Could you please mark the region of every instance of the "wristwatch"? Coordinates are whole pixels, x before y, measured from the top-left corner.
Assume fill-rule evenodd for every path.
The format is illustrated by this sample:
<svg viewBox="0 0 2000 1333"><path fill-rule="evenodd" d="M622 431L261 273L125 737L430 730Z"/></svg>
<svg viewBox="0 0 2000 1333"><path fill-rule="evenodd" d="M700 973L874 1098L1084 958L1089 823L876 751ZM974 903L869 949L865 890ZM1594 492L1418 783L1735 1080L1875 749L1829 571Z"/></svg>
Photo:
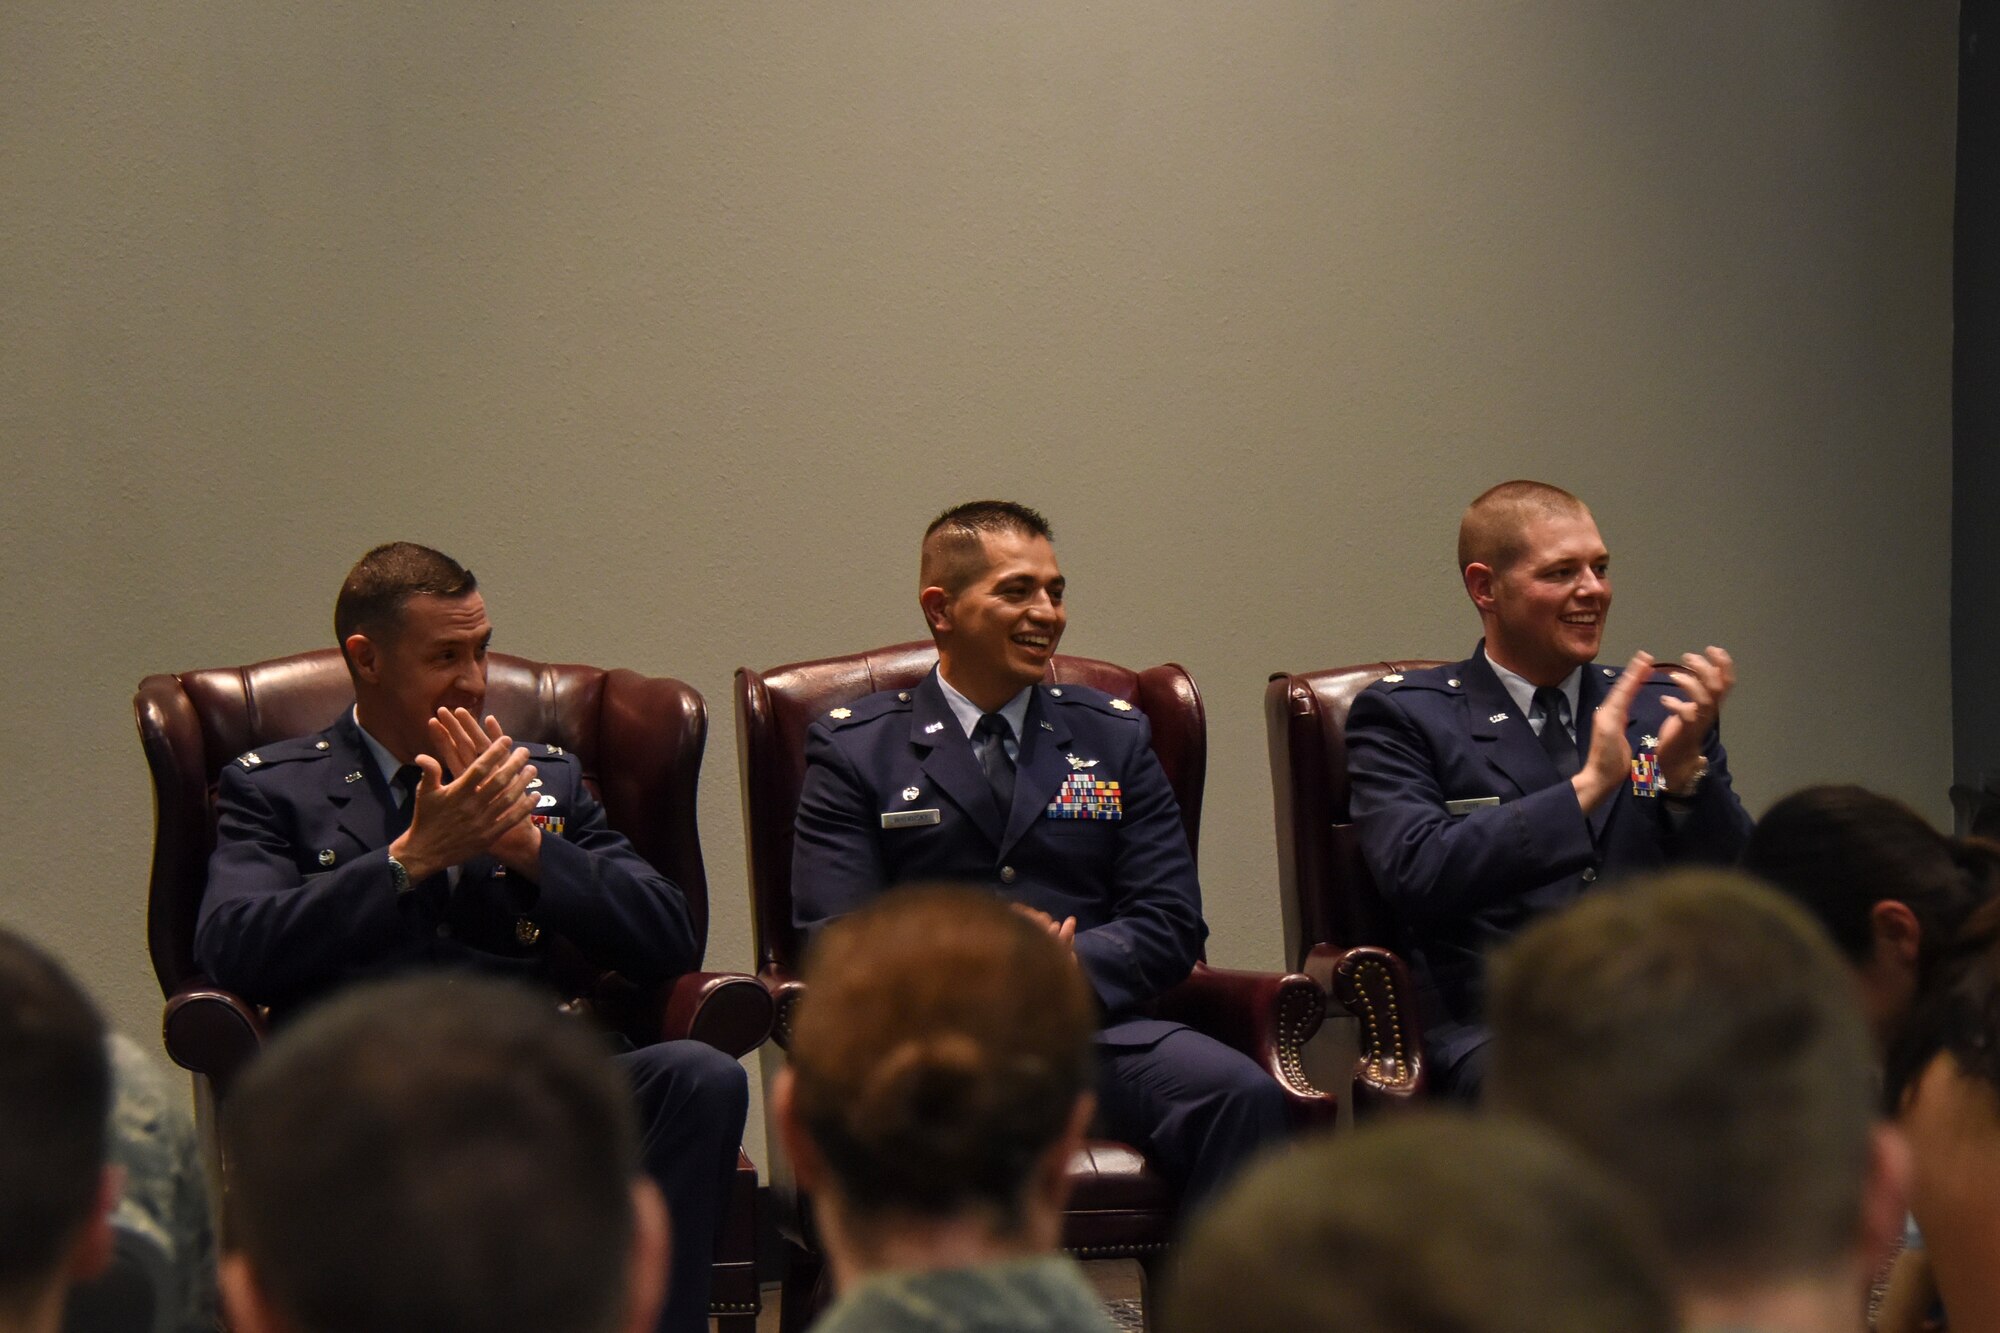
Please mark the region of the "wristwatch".
<svg viewBox="0 0 2000 1333"><path fill-rule="evenodd" d="M1706 756L1701 756L1691 778L1687 782L1684 790L1668 788L1664 783L1664 773L1662 777L1662 793L1669 802L1678 805L1687 805L1693 802L1706 779L1708 775L1710 766Z"/></svg>
<svg viewBox="0 0 2000 1333"><path fill-rule="evenodd" d="M410 893L414 886L406 867L391 854L386 860L392 877L392 886L398 895Z"/></svg>

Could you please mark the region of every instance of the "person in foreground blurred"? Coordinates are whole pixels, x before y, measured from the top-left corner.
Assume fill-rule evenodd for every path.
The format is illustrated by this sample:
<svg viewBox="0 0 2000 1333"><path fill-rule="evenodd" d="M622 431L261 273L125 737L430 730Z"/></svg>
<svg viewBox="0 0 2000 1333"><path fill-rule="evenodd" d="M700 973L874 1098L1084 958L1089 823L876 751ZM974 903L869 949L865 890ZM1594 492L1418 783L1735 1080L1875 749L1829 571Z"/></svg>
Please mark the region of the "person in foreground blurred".
<svg viewBox="0 0 2000 1333"><path fill-rule="evenodd" d="M1865 1009L1879 1047L1885 1049L1915 1003L1930 973L1974 910L2000 893L2000 846L1983 840L1946 837L1907 804L1854 785L1809 786L1779 801L1759 820L1744 850L1741 866L1793 897L1824 925L1851 965L1860 984Z"/></svg>
<svg viewBox="0 0 2000 1333"><path fill-rule="evenodd" d="M1044 929L991 897L966 889L923 886L895 890L827 927L811 948L788 1067L778 1078L774 1101L778 1128L802 1185L810 1190L839 1299L814 1326L815 1333L1084 1331L1106 1333L1112 1328L1077 1264L1057 1252L1066 1187L1066 1166L1092 1116L1094 1010L1088 986L1068 950Z"/></svg>
<svg viewBox="0 0 2000 1333"><path fill-rule="evenodd" d="M89 998L53 960L14 934L0 929L0 1332L51 1333L60 1327L70 1286L105 1269L114 1249L109 1214L119 1194L118 1172L107 1165L107 1119L112 1098L103 1024Z"/></svg>
<svg viewBox="0 0 2000 1333"><path fill-rule="evenodd" d="M1890 1052L1885 1075L1885 1096L1910 1139L1914 1162L1910 1206L1923 1235L1931 1267L1954 1333L2000 1330L2000 1152L2000 902L1980 909L1967 924L1958 945L1940 961L1938 978L1919 1001Z"/></svg>
<svg viewBox="0 0 2000 1333"><path fill-rule="evenodd" d="M1665 1333L1676 1328L1676 1305L1657 1238L1634 1201L1560 1140L1524 1121L1441 1112L1380 1124L1268 1158L1250 1172L1197 1224L1167 1286L1163 1323L1168 1333L1289 1333L1321 1329L1352 1333Z"/></svg>
<svg viewBox="0 0 2000 1333"><path fill-rule="evenodd" d="M232 1329L245 1333L634 1333L651 1327L664 1295L668 1226L660 1192L643 1171L630 1090L583 1022L556 1013L538 994L490 978L433 976L353 987L284 1030L247 1070L224 1109L224 1144L232 1165L228 1243L219 1281Z"/></svg>
<svg viewBox="0 0 2000 1333"><path fill-rule="evenodd" d="M1850 784L1807 787L1774 804L1760 819L1745 848L1741 865L1798 901L1823 924L1850 963L1879 1050L1886 1051L1938 969L1937 964L1974 910L2000 893L2000 846L1983 840L1947 837L1904 803ZM1911 1226L1895 1263L1876 1317L1876 1333L1912 1333L1934 1314L1938 1293L1921 1231Z"/></svg>
<svg viewBox="0 0 2000 1333"><path fill-rule="evenodd" d="M1877 1119L1873 1053L1847 966L1819 927L1797 905L1737 872L1687 870L1588 899L1531 929L1495 958L1490 1008L1494 1034L1488 1090L1494 1109L1530 1116L1564 1136L1638 1195L1659 1223L1690 1330L1757 1329L1764 1333L1860 1333L1869 1281L1902 1229L1909 1154L1900 1134Z"/></svg>

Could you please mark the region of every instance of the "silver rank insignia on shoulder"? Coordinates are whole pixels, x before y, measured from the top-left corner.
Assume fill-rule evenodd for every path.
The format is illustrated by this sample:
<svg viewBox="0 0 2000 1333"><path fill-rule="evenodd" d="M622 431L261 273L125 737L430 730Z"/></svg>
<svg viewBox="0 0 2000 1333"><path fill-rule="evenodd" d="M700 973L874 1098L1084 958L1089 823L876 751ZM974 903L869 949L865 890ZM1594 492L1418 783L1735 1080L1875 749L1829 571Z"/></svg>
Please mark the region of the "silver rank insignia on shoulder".
<svg viewBox="0 0 2000 1333"><path fill-rule="evenodd" d="M943 729L944 723L940 721L929 724L923 729L925 734L933 734Z"/></svg>
<svg viewBox="0 0 2000 1333"><path fill-rule="evenodd" d="M362 771L357 770L344 775L343 782L350 784L360 781L364 776Z"/></svg>
<svg viewBox="0 0 2000 1333"><path fill-rule="evenodd" d="M1641 746L1645 748L1656 748L1659 743L1659 738L1655 735L1648 734L1641 737Z"/></svg>
<svg viewBox="0 0 2000 1333"><path fill-rule="evenodd" d="M1122 712L1128 712L1133 709L1133 705L1129 702L1123 699L1117 699L1115 698L1109 701L1112 708Z"/></svg>
<svg viewBox="0 0 2000 1333"><path fill-rule="evenodd" d="M1507 720L1509 714L1505 712L1501 712L1489 716L1489 723L1496 724Z"/></svg>
<svg viewBox="0 0 2000 1333"><path fill-rule="evenodd" d="M920 796L920 789L916 786L912 785L902 789L901 796L906 801L914 801Z"/></svg>
<svg viewBox="0 0 2000 1333"><path fill-rule="evenodd" d="M260 755L254 751L246 753L240 757L238 762L246 769L255 767L263 762Z"/></svg>
<svg viewBox="0 0 2000 1333"><path fill-rule="evenodd" d="M332 866L336 859L336 854L331 848L320 850L317 855L318 863L323 866Z"/></svg>
<svg viewBox="0 0 2000 1333"><path fill-rule="evenodd" d="M1389 673L1384 675L1381 679L1384 683L1400 683L1405 677L1400 673Z"/></svg>
<svg viewBox="0 0 2000 1333"><path fill-rule="evenodd" d="M852 710L845 707L838 707L829 711L829 716L838 720L843 720L852 716Z"/></svg>
<svg viewBox="0 0 2000 1333"><path fill-rule="evenodd" d="M563 747L556 745L548 745L546 748L549 757L562 757L565 753Z"/></svg>
<svg viewBox="0 0 2000 1333"><path fill-rule="evenodd" d="M1073 770L1081 770L1095 767L1100 761L1096 759L1083 759L1072 753L1065 756L1067 761Z"/></svg>

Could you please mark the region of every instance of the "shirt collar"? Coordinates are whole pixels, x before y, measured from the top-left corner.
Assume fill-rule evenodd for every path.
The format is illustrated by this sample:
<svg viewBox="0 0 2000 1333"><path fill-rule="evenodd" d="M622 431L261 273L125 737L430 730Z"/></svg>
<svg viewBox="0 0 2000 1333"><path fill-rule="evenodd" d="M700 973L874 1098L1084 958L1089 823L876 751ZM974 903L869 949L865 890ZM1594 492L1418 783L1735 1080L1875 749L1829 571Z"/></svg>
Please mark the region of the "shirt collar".
<svg viewBox="0 0 2000 1333"><path fill-rule="evenodd" d="M954 688L943 675L940 667L937 678L946 702L969 739L984 711ZM1007 720L1017 744L1024 735L1025 719L1032 693L1032 685L1024 688L997 711Z"/></svg>
<svg viewBox="0 0 2000 1333"><path fill-rule="evenodd" d="M1482 654L1516 705L1523 719L1531 718L1534 693L1538 688L1525 678L1503 666L1493 659L1483 648ZM1566 698L1573 727L1578 714L1582 668L1580 664L1557 686Z"/></svg>
<svg viewBox="0 0 2000 1333"><path fill-rule="evenodd" d="M372 757L385 784L399 808L404 798L403 789L397 786L395 778L402 766L388 750L358 721L358 708L351 709L351 715L367 749Z"/></svg>

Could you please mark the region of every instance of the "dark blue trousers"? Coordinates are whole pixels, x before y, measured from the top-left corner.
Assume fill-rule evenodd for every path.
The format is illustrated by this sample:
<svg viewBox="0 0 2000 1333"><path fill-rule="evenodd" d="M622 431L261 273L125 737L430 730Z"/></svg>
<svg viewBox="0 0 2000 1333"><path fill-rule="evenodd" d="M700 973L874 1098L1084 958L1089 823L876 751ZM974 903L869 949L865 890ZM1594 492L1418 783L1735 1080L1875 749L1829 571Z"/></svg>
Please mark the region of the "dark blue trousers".
<svg viewBox="0 0 2000 1333"><path fill-rule="evenodd" d="M663 1193L670 1217L672 1247L667 1299L656 1328L661 1333L706 1333L715 1237L741 1143L748 1103L747 1077L742 1067L728 1055L697 1041L677 1041L649 1046L614 1057L632 1082L638 1112L643 1166Z"/></svg>
<svg viewBox="0 0 2000 1333"><path fill-rule="evenodd" d="M1192 1029L1180 1029L1145 1047L1098 1046L1100 1121L1113 1137L1142 1149L1181 1191L1183 1218L1230 1181L1249 1159L1284 1136L1288 1119L1284 1093L1268 1073L1242 1053Z"/></svg>

